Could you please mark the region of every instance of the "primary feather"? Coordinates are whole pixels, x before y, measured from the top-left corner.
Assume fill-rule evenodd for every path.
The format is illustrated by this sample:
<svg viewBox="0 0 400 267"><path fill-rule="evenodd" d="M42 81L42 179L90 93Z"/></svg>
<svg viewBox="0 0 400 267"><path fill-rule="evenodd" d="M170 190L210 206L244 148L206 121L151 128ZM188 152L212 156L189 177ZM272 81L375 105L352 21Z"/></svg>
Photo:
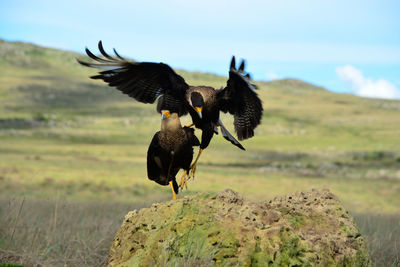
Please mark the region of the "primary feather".
<svg viewBox="0 0 400 267"><path fill-rule="evenodd" d="M139 62L130 61L122 57L115 50L116 58L106 53L100 40L98 47L100 52L105 58L102 58L95 55L86 48L87 55L99 63L90 63L78 60L80 64L90 67L106 69L91 77L93 79L101 79L109 85L116 88L125 94L130 96L140 102L147 103L154 103L159 96L166 95L162 104L162 108L174 112L178 112L179 116L186 114L188 112L183 99L188 86L182 77L177 74L167 65L163 63Z"/></svg>
<svg viewBox="0 0 400 267"><path fill-rule="evenodd" d="M250 83L250 75L244 72L245 64L243 60L238 70L236 70L235 59L233 56L231 63L228 82L226 87L218 91L217 95L218 97L219 109L226 113L228 112L234 116L234 126L239 140L242 140L250 138L254 135L254 130L260 123L263 109L261 101L255 91L257 87L253 84Z"/></svg>

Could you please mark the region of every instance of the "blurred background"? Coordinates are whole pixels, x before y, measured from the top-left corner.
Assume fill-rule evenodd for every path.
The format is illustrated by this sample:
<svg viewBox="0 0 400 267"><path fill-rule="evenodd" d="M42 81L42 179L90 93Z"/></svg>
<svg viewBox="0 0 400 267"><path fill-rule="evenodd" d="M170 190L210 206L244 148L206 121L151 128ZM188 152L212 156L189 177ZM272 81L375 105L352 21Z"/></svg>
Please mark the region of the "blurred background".
<svg viewBox="0 0 400 267"><path fill-rule="evenodd" d="M225 86L231 56L246 59L248 71L259 88L258 93L264 104L262 123L257 129L255 137L242 143L247 150L242 152L219 136L214 137L209 148L201 155L195 180L189 180L189 189L179 193L179 197L200 192L217 192L228 187L253 200L267 200L276 196L300 190L308 191L314 188L328 188L337 195L356 220L366 240L376 266L395 266L400 264L400 39L399 2L395 1L240 1L122 1L16 1L0 2L0 261L21 263L30 266L100 266L104 264L112 238L127 211L170 199L170 189L146 179L146 151L153 135L160 127L160 115L155 112L155 106L139 103L100 82L88 79L96 72L76 64L76 58L85 59L83 54L85 47L97 52L97 43L101 39L106 50L116 49L122 56L136 60L168 63L192 85ZM233 132L232 117L223 115L224 124ZM190 117L183 117L183 123L190 123Z"/></svg>

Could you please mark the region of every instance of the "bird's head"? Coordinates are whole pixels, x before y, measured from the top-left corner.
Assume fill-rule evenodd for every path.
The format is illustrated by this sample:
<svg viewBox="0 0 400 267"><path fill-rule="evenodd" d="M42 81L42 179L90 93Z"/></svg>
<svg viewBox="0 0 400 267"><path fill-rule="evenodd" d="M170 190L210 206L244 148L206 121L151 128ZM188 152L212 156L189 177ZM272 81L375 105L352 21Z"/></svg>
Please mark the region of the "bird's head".
<svg viewBox="0 0 400 267"><path fill-rule="evenodd" d="M190 97L191 103L191 105L195 111L196 111L200 118L202 118L202 113L204 102L204 100L201 94L197 92L193 92Z"/></svg>
<svg viewBox="0 0 400 267"><path fill-rule="evenodd" d="M181 128L182 128L178 114L174 112L172 113L168 110L161 110L162 115L161 126L161 131L175 131Z"/></svg>

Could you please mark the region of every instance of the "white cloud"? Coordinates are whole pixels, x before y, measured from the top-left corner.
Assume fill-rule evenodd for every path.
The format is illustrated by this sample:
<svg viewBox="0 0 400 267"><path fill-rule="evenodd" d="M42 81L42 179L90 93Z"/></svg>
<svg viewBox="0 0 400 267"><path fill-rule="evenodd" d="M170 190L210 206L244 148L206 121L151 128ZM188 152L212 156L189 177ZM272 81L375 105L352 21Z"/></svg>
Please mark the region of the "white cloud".
<svg viewBox="0 0 400 267"><path fill-rule="evenodd" d="M279 79L279 75L277 73L270 71L266 73L266 75L267 79L271 80L275 80Z"/></svg>
<svg viewBox="0 0 400 267"><path fill-rule="evenodd" d="M373 80L364 76L361 71L350 65L344 65L346 66L337 67L336 72L340 79L350 84L354 93L357 95L365 97L381 98L390 99L396 99L400 98L400 92L398 88L393 84L388 81L383 79Z"/></svg>

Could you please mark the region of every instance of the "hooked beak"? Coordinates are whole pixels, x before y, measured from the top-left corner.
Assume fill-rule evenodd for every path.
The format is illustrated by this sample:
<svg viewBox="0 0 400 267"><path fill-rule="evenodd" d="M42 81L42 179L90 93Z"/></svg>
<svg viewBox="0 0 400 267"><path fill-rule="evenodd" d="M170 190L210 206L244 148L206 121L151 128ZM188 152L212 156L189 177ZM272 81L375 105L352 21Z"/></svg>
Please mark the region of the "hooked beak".
<svg viewBox="0 0 400 267"><path fill-rule="evenodd" d="M202 118L202 107L194 107L195 110L200 118L201 120Z"/></svg>
<svg viewBox="0 0 400 267"><path fill-rule="evenodd" d="M171 115L169 110L161 110L162 115L162 119L165 119L170 117L170 115Z"/></svg>

